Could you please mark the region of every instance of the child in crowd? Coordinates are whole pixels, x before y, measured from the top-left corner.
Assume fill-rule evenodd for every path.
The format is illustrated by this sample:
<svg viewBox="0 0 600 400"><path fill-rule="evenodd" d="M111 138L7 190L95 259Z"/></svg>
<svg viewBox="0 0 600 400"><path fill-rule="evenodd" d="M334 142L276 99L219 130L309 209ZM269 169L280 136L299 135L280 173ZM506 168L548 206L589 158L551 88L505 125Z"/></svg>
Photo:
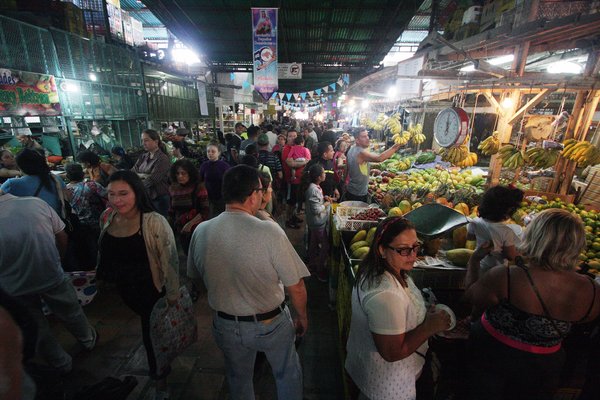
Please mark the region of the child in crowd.
<svg viewBox="0 0 600 400"><path fill-rule="evenodd" d="M519 207L524 195L520 189L501 186L495 186L485 192L478 210L479 216L471 221L467 228L467 240L475 240L478 247L489 241L493 246L492 251L480 262L481 269L480 276L496 265L502 265L507 258L512 263L517 255L516 248L520 242L521 229L518 225L507 223L512 215Z"/></svg>
<svg viewBox="0 0 600 400"><path fill-rule="evenodd" d="M311 272L315 274L320 281L327 282L327 270L326 265L329 249L327 228L330 212L331 198L323 195L320 185L326 178L324 168L319 164L314 164L309 170L310 183L305 195L305 200L306 220L309 232L309 245L308 250L309 262L308 267Z"/></svg>

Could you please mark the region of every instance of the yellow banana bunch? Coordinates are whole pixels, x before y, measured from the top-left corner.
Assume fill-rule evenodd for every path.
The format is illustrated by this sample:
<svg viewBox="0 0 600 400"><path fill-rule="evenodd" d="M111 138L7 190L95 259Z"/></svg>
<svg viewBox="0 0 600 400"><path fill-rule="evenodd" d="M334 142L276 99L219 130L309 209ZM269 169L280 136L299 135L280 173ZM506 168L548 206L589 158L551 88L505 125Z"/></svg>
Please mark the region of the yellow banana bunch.
<svg viewBox="0 0 600 400"><path fill-rule="evenodd" d="M545 149L537 147L533 147L535 148L530 148L525 151L525 159L527 163L533 167L540 168L548 168L554 166L558 158L559 154L558 150L552 149Z"/></svg>
<svg viewBox="0 0 600 400"><path fill-rule="evenodd" d="M411 133L413 136L418 134L422 134L423 132L423 128L422 124L418 123L420 124L410 124L409 128L408 129Z"/></svg>
<svg viewBox="0 0 600 400"><path fill-rule="evenodd" d="M423 143L426 139L426 136L422 133L416 133L418 134L414 134L411 139L415 144L419 144Z"/></svg>
<svg viewBox="0 0 600 400"><path fill-rule="evenodd" d="M423 129L422 124L414 124L416 125L411 124L408 129L408 131L411 135L411 139L415 144L419 144L423 143L426 139L426 137L423 133Z"/></svg>
<svg viewBox="0 0 600 400"><path fill-rule="evenodd" d="M492 135L484 140L479 144L478 149L485 155L489 156L497 153L500 147L500 143L498 137L497 130Z"/></svg>
<svg viewBox="0 0 600 400"><path fill-rule="evenodd" d="M396 133L392 136L392 140L393 140L395 144L405 145L410 139L411 137L410 132L406 131L400 133Z"/></svg>
<svg viewBox="0 0 600 400"><path fill-rule="evenodd" d="M580 142L573 139L568 139L563 143L564 147L561 156L572 161L577 162L578 165L583 167L600 163L600 150L592 144L586 141L582 141Z"/></svg>
<svg viewBox="0 0 600 400"><path fill-rule="evenodd" d="M462 168L470 167L476 164L478 160L478 158L477 154L473 152L469 152L468 156L462 161L455 165Z"/></svg>
<svg viewBox="0 0 600 400"><path fill-rule="evenodd" d="M461 145L459 146L453 146L442 150L441 154L442 160L447 161L455 165L457 165L464 160L469 156L469 151L466 145Z"/></svg>

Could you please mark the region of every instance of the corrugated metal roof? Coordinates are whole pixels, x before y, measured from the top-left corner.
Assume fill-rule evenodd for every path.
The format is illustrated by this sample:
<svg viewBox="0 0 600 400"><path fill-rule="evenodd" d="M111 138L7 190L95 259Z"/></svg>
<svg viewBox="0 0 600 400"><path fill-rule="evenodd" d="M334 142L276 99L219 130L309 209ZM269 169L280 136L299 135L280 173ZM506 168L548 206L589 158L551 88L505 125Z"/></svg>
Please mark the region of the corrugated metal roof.
<svg viewBox="0 0 600 400"><path fill-rule="evenodd" d="M292 0L143 0L145 5L185 44L198 52L213 69L231 69L232 62L242 62L247 68L252 60L251 23L251 7L279 7L278 40L279 62L304 62L303 76L309 77L316 73L325 73L335 67L335 73L367 73L377 67L405 28L423 1L403 0ZM124 0L121 4L130 4L136 0ZM292 86L299 82L281 81Z"/></svg>

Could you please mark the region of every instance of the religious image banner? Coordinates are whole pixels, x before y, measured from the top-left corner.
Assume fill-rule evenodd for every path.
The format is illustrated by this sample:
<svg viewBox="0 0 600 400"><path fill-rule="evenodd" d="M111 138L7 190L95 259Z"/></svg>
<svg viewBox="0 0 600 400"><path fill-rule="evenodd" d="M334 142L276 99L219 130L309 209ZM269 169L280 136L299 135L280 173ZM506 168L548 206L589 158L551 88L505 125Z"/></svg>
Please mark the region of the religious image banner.
<svg viewBox="0 0 600 400"><path fill-rule="evenodd" d="M277 24L278 8L252 8L253 54L253 68L254 86L264 99L267 101L278 88L277 35Z"/></svg>

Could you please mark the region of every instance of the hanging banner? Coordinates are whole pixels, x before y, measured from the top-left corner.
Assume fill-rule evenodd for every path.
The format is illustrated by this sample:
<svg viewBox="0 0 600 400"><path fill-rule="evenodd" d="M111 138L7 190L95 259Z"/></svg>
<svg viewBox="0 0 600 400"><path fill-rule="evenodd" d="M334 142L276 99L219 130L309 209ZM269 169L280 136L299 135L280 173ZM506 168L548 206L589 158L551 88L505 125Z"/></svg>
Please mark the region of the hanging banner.
<svg viewBox="0 0 600 400"><path fill-rule="evenodd" d="M56 116L61 114L61 108L54 76L0 68L0 116Z"/></svg>
<svg viewBox="0 0 600 400"><path fill-rule="evenodd" d="M268 100L278 87L277 36L277 8L252 8L253 54L253 68L254 84L255 88L264 99Z"/></svg>

